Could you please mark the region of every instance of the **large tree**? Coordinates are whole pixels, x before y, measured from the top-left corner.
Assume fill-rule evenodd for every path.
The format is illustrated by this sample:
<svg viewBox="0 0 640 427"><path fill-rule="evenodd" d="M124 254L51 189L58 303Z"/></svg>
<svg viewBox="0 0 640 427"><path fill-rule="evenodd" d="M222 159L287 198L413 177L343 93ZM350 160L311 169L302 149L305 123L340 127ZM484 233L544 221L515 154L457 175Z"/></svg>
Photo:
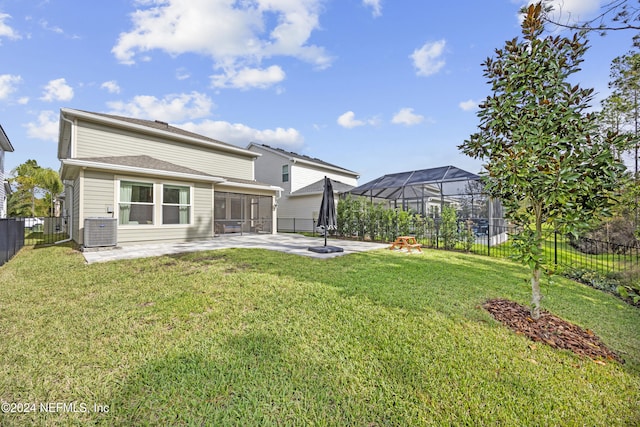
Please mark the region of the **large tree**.
<svg viewBox="0 0 640 427"><path fill-rule="evenodd" d="M541 297L540 279L545 263L542 247L544 228L549 227L565 232L574 232L607 212L612 204L612 196L626 167L617 161L610 147L620 145L621 138L609 132L604 138L599 134L595 114L587 112L593 97L593 89L584 89L570 83L569 79L578 69L588 45L582 32L569 37L553 35L543 36L545 13L550 10L539 3L523 9L522 39L514 38L483 63L484 73L493 92L480 106L478 114L480 121L479 130L460 146L465 154L486 160L483 180L490 195L503 201L506 216L517 230L511 237L519 259L531 268L532 317L539 318Z"/></svg>
<svg viewBox="0 0 640 427"><path fill-rule="evenodd" d="M16 167L12 172L14 176L9 181L12 186L12 193L9 198L8 203L8 212L10 216L22 216L26 217L41 216L53 216L54 212L54 200L63 190L63 186L58 173L50 168L43 168L39 166L36 160L30 159Z"/></svg>
<svg viewBox="0 0 640 427"><path fill-rule="evenodd" d="M630 186L631 193L637 193L637 188L640 184L639 158L640 150L640 53L632 51L624 55L617 57L612 61L609 86L613 92L602 102L601 125L605 130L610 129L628 135L630 144L625 148L633 153L634 179ZM639 225L639 215L637 194L633 201L634 225L637 229Z"/></svg>

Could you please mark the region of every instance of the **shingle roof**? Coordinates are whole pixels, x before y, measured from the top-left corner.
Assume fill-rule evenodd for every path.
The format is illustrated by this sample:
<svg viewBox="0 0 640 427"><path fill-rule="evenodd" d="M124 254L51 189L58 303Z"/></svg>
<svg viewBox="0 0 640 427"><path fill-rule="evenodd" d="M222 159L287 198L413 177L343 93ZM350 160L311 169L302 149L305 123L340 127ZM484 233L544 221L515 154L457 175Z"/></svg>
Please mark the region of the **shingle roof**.
<svg viewBox="0 0 640 427"><path fill-rule="evenodd" d="M175 173L195 175L206 177L214 177L213 175L200 171L161 160L145 155L138 155L134 156L119 156L103 157L81 158L75 159L79 161L100 163L108 165L113 165L130 167ZM270 184L264 183L257 181L219 176L217 177L233 183L266 186L270 186Z"/></svg>
<svg viewBox="0 0 640 427"><path fill-rule="evenodd" d="M186 167L178 165L151 157L146 155L138 155L134 156L119 156L105 157L79 158L76 160L91 162L148 169L165 171L168 172L181 173L211 177L212 175Z"/></svg>
<svg viewBox="0 0 640 427"><path fill-rule="evenodd" d="M280 148L274 147L264 144L254 143L250 143L253 145L266 148L271 150L276 151L290 158L303 160L309 162L317 163L319 165L325 166L337 169L339 169L354 175L358 175L358 173L344 168L324 161L320 159L284 150Z"/></svg>
<svg viewBox="0 0 640 427"><path fill-rule="evenodd" d="M146 120L127 117L101 113L92 112L83 110L76 110L78 111L82 111L86 113L126 122L151 128L165 131L179 135L198 139L235 148L241 148L234 145L211 138L170 125L165 122L157 120Z"/></svg>

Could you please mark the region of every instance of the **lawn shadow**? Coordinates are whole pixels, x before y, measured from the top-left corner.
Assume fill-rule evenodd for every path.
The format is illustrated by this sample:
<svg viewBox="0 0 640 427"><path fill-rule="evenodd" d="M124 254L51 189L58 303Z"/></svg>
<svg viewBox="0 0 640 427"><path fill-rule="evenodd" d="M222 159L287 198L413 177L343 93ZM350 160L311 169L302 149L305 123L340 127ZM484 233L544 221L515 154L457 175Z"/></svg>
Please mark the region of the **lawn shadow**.
<svg viewBox="0 0 640 427"><path fill-rule="evenodd" d="M200 336L187 347L170 351L162 358L151 360L130 375L111 404L113 418L108 421L118 425L306 425L316 423L320 420L330 420L337 425L363 424L351 418L360 413L372 417L382 408L371 408L359 411L353 407L365 405L359 396L353 396L353 385L348 387L336 378L335 364L306 358L297 350L296 343L285 342L281 334L247 331L235 335L217 338Z"/></svg>

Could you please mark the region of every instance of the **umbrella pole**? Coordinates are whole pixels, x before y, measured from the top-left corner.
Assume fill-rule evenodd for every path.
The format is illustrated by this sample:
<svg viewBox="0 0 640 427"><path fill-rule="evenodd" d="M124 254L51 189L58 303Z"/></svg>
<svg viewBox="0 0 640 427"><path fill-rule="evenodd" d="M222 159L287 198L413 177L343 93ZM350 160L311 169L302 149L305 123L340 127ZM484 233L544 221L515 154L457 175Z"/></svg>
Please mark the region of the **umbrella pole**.
<svg viewBox="0 0 640 427"><path fill-rule="evenodd" d="M327 238L328 230L327 232L328 222L328 212L327 212L326 212L324 216L324 245L326 248L327 244ZM326 195L327 187L327 178L325 175L324 184L324 192ZM327 202L327 206L323 206L323 207L326 211L328 211L328 204Z"/></svg>

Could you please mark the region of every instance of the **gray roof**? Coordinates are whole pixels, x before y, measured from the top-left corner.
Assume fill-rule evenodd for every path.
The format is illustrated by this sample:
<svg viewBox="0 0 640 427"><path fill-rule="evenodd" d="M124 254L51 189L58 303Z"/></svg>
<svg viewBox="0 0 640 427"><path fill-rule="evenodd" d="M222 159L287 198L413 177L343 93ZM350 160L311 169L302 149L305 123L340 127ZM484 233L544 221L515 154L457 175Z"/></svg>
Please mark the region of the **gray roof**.
<svg viewBox="0 0 640 427"><path fill-rule="evenodd" d="M200 171L161 160L145 155L138 155L134 156L120 156L104 157L82 158L75 159L79 161L101 163L107 165L113 165L130 167L175 173L186 174L208 177L214 177L213 175ZM222 178L227 181L233 183L266 186L270 186L270 184L260 182L253 180L234 178L220 176L216 178Z"/></svg>
<svg viewBox="0 0 640 427"><path fill-rule="evenodd" d="M295 191L290 194L290 196L299 196L315 194L322 194L324 190L324 179L320 180L302 188ZM334 192L340 194L350 190L355 187L332 179L331 181Z"/></svg>
<svg viewBox="0 0 640 427"><path fill-rule="evenodd" d="M178 165L151 157L146 155L138 155L134 156L121 156L105 157L79 158L76 160L114 165L133 167L146 169L159 170L163 171L196 175L211 177L212 175L186 167Z"/></svg>
<svg viewBox="0 0 640 427"><path fill-rule="evenodd" d="M165 122L157 120L146 120L127 117L101 113L92 112L83 110L76 110L87 113L112 119L126 122L151 128L169 132L174 134L198 139L235 148L239 148L240 147L211 138L170 125Z"/></svg>
<svg viewBox="0 0 640 427"><path fill-rule="evenodd" d="M277 152L285 156L293 159L297 159L315 163L320 165L342 170L350 174L358 175L358 173L344 168L324 161L320 159L284 150L280 148L274 147L269 146L269 145L252 142L250 146L252 145L269 149Z"/></svg>

